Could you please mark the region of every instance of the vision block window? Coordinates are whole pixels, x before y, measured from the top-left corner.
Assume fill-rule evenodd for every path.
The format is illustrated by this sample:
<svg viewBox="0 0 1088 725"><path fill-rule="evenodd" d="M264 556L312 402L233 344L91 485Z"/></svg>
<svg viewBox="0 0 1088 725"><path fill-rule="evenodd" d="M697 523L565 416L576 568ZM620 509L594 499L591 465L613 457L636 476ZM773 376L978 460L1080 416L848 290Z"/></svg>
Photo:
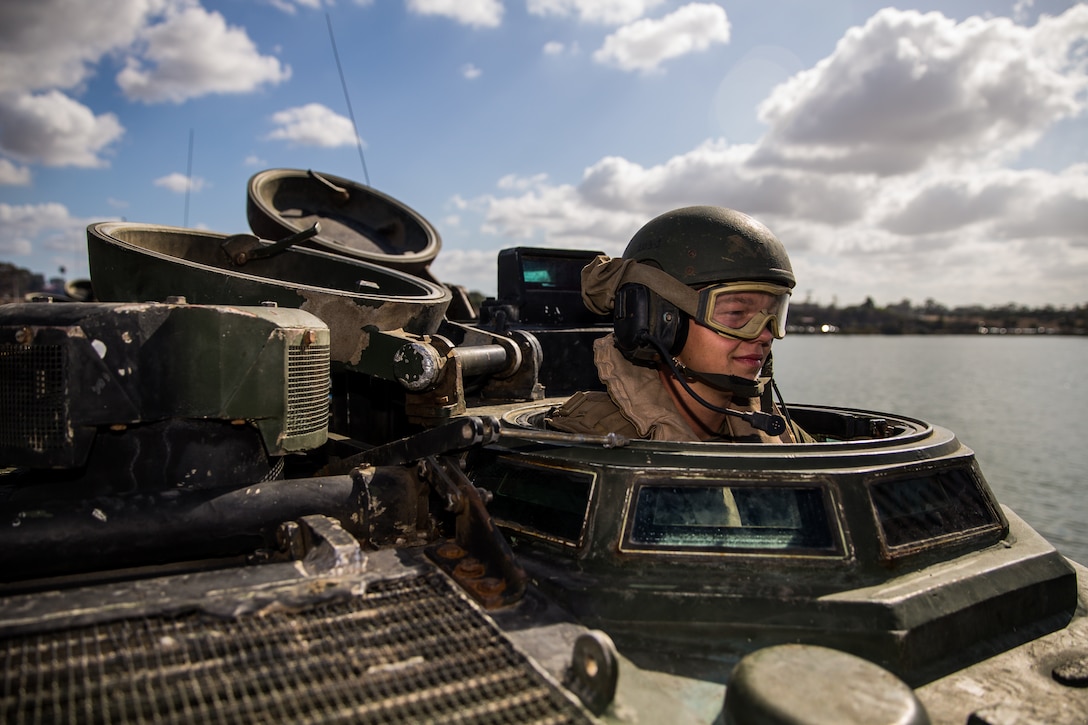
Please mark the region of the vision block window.
<svg viewBox="0 0 1088 725"><path fill-rule="evenodd" d="M524 465L501 457L476 469L473 483L493 493L493 499L487 506L493 517L502 524L523 531L557 538L572 544L580 544L588 511L594 476L588 473L542 466Z"/></svg>
<svg viewBox="0 0 1088 725"><path fill-rule="evenodd" d="M629 537L634 548L704 551L779 552L803 552L833 553L837 551L822 489L815 487L762 487L735 485L643 485L638 489Z"/></svg>
<svg viewBox="0 0 1088 725"><path fill-rule="evenodd" d="M880 481L871 484L871 494L878 520L888 548L917 544L926 540L947 538L951 535L981 530L1002 531L1003 526L989 497L984 491L976 475L968 467L931 473L914 478Z"/></svg>
<svg viewBox="0 0 1088 725"><path fill-rule="evenodd" d="M585 264L585 260L579 258L551 257L525 255L522 259L522 274L526 289L581 290L581 271Z"/></svg>

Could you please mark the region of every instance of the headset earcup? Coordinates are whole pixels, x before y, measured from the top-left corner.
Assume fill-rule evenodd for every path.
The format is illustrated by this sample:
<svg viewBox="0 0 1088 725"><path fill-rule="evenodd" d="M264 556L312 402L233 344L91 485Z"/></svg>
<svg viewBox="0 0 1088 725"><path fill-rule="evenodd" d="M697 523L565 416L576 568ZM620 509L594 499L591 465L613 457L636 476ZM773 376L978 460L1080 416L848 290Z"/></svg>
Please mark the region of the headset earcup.
<svg viewBox="0 0 1088 725"><path fill-rule="evenodd" d="M646 338L649 333L649 291L644 285L629 283L621 286L616 293L613 311L613 330L616 346L627 359L642 364L647 364L653 360L645 360L639 349L647 345Z"/></svg>
<svg viewBox="0 0 1088 725"><path fill-rule="evenodd" d="M664 348L671 355L678 353L683 347L687 334L687 315L673 304L655 293L644 285L636 283L626 283L617 290L613 312L614 332L617 347L626 358L637 364L652 366L660 360L660 348Z"/></svg>
<svg viewBox="0 0 1088 725"><path fill-rule="evenodd" d="M672 313L676 320L675 324L671 327L672 331L671 340L666 346L672 356L680 353L685 345L688 334L689 325L688 324L689 316L684 312L670 302L662 300L672 308Z"/></svg>

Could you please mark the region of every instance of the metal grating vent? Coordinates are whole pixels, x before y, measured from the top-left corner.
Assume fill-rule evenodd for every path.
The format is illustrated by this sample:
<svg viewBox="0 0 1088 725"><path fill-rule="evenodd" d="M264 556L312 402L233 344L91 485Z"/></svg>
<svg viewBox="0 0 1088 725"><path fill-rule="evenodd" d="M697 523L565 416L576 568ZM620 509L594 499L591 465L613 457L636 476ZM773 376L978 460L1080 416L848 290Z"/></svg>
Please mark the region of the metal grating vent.
<svg viewBox="0 0 1088 725"><path fill-rule="evenodd" d="M869 486L880 529L887 547L893 553L908 552L954 539L981 536L992 538L1002 536L1002 522L971 468L954 468L942 471L932 471L914 478L876 481Z"/></svg>
<svg viewBox="0 0 1088 725"><path fill-rule="evenodd" d="M66 391L66 357L60 345L34 345L0 344L0 414L0 446L46 453L65 449L69 443Z"/></svg>
<svg viewBox="0 0 1088 725"><path fill-rule="evenodd" d="M302 435L321 430L328 426L330 381L329 377L330 351L329 345L312 344L304 348L300 346L290 346L288 352L287 413L286 436Z"/></svg>
<svg viewBox="0 0 1088 725"><path fill-rule="evenodd" d="M592 722L586 714L503 638L491 622L450 589L446 579L434 574L371 584L365 595L293 612L284 608L228 620L198 614L126 620L7 640L5 644L1 720L7 723L68 722L108 723L397 722L534 723Z"/></svg>

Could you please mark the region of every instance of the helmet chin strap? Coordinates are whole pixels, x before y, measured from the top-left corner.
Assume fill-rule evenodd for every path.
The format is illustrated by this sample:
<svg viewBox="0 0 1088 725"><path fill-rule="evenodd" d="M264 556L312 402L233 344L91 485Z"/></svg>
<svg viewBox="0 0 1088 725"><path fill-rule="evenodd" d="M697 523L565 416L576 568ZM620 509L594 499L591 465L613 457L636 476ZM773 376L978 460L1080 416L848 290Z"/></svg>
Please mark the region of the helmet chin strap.
<svg viewBox="0 0 1088 725"><path fill-rule="evenodd" d="M744 420L755 429L761 430L772 436L781 435L786 429L786 422L781 416L761 411L740 411L715 405L708 401L693 390L686 378L691 375L693 379L703 381L699 376L707 376L714 379L721 379L724 384L731 387L719 389L735 392L732 387L736 383L744 392L738 393L749 398L759 396L763 387L761 383L734 376L698 373L685 367L683 372L679 369L684 365L670 355L661 343L653 336L647 335L645 340L656 348L661 358L667 365L675 378L692 398L708 409ZM706 382L713 387L719 387L713 383Z"/></svg>
<svg viewBox="0 0 1088 725"><path fill-rule="evenodd" d="M688 380L693 380L707 385L717 390L730 393L745 398L751 398L760 396L765 388L763 382L733 375L710 373L694 370L688 367L674 356L670 362L670 367L678 378L682 376Z"/></svg>

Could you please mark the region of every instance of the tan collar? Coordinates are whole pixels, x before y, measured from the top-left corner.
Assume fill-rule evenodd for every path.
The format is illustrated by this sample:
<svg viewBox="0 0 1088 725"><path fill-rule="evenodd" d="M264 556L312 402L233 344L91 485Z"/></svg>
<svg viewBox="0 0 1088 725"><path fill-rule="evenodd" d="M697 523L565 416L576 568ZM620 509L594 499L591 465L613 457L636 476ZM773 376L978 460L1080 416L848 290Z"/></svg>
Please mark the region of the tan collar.
<svg viewBox="0 0 1088 725"><path fill-rule="evenodd" d="M605 384L610 396L636 428L640 437L661 440L699 440L697 436L676 409L668 392L661 383L656 369L635 365L628 361L615 346L614 338L611 334L594 342L594 359L600 378Z"/></svg>
<svg viewBox="0 0 1088 725"><path fill-rule="evenodd" d="M635 427L640 437L656 440L697 441L701 439L680 413L668 391L662 383L657 369L636 365L627 360L615 346L612 334L594 341L594 359L600 379L604 382L610 396L625 416ZM786 441L788 437L772 437L751 427L744 421L725 415L720 434L732 438L743 438L756 435L761 441L769 443ZM759 397L751 399L747 405L734 405L739 410L759 409Z"/></svg>

